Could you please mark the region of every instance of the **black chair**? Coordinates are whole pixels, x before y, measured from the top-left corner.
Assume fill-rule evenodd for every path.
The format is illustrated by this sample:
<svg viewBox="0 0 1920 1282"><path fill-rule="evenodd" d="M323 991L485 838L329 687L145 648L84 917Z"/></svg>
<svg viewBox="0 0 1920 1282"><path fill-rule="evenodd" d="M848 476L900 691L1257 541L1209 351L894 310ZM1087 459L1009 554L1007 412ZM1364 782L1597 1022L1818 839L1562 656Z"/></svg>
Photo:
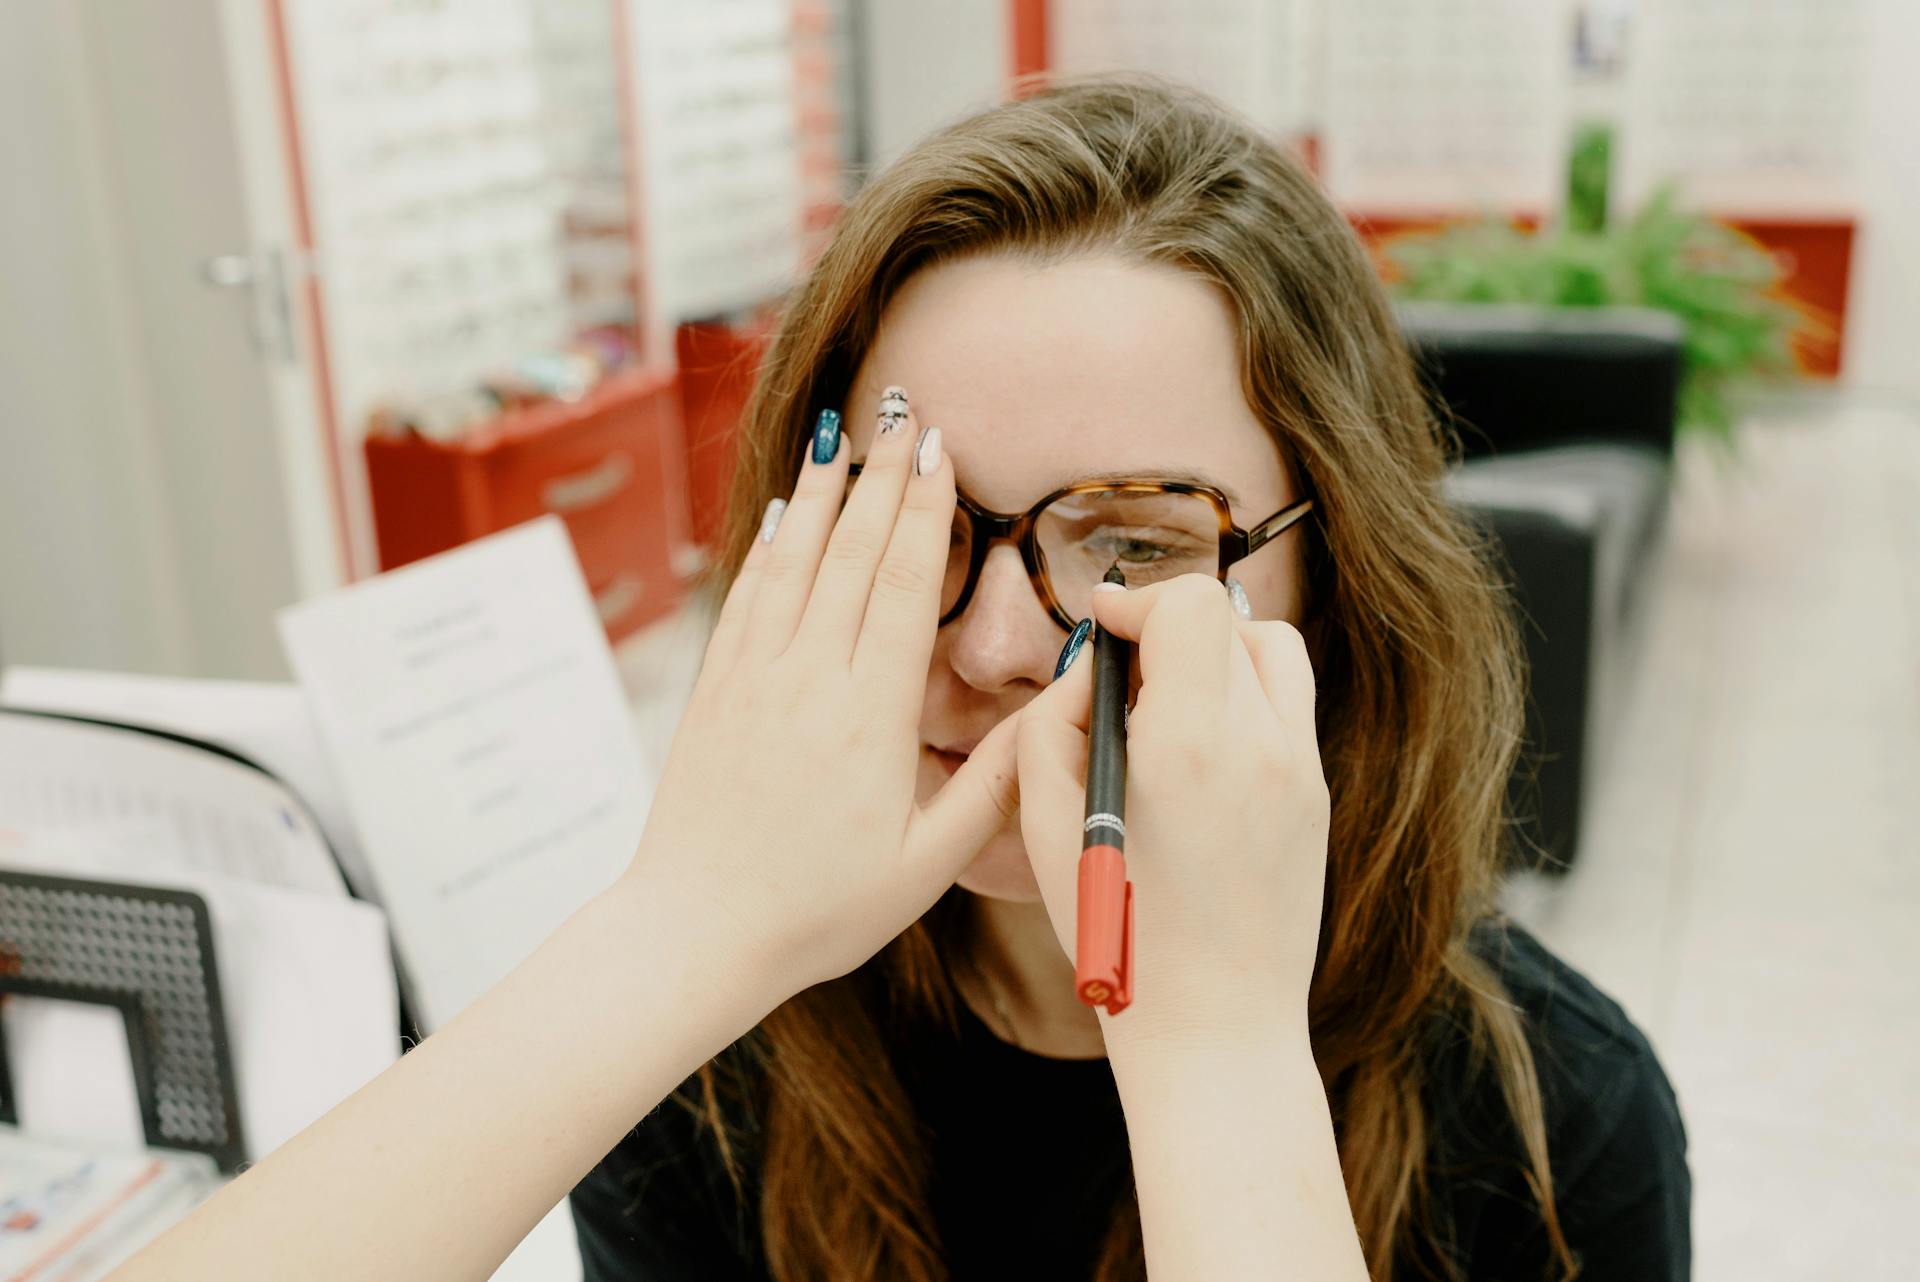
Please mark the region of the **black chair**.
<svg viewBox="0 0 1920 1282"><path fill-rule="evenodd" d="M1444 304L1409 302L1396 309L1435 409L1457 422L1468 459L1560 447L1581 442L1644 446L1664 457L1672 456L1681 379L1683 326L1673 314L1645 308L1566 308L1493 304Z"/></svg>
<svg viewBox="0 0 1920 1282"><path fill-rule="evenodd" d="M1652 560L1664 518L1682 372L1681 325L1669 314L1643 309L1590 309L1403 303L1399 319L1437 413L1455 424L1466 458L1448 480L1449 495L1496 535L1522 624L1529 672L1527 741L1509 791L1519 828L1515 856L1524 865L1564 870L1578 854L1586 779L1612 701L1623 696L1613 658Z"/></svg>

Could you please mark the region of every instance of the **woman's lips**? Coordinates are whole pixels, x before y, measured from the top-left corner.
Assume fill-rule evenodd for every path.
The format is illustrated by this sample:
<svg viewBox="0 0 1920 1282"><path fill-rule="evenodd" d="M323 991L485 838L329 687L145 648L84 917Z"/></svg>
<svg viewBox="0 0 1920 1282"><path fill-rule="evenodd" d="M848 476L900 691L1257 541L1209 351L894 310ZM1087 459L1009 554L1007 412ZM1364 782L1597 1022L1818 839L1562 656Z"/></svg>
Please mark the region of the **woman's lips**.
<svg viewBox="0 0 1920 1282"><path fill-rule="evenodd" d="M943 749L932 745L925 745L926 749L949 775L957 772L960 767L967 759L974 745L966 744Z"/></svg>

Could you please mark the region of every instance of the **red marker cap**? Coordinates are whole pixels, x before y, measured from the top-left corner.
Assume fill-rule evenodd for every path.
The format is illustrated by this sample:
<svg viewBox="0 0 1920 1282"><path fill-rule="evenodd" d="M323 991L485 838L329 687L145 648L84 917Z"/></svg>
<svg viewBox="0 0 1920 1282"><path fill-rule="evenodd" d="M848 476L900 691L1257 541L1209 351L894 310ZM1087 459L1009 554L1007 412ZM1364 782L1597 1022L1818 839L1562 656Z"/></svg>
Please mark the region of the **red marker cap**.
<svg viewBox="0 0 1920 1282"><path fill-rule="evenodd" d="M1082 851L1078 872L1076 972L1076 990L1080 1000L1091 1006L1104 1006L1109 1014L1118 1014L1130 1004L1133 963L1133 896L1123 853L1113 845L1089 846Z"/></svg>

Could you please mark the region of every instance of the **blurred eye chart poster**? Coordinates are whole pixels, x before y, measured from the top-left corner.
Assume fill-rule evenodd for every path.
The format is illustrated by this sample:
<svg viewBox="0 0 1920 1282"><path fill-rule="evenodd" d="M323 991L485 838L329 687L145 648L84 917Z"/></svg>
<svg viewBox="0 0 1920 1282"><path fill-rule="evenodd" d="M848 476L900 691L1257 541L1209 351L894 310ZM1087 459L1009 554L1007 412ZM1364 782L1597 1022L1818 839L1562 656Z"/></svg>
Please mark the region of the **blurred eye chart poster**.
<svg viewBox="0 0 1920 1282"><path fill-rule="evenodd" d="M1328 189L1342 207L1375 216L1416 216L1468 211L1540 215L1557 207L1564 182L1572 59L1572 10L1565 0L1343 0L1325 7L1325 115L1322 137L1323 172Z"/></svg>
<svg viewBox="0 0 1920 1282"><path fill-rule="evenodd" d="M670 0L638 0L633 7L633 59L640 113L648 123L642 157L652 283L658 308L675 319L727 314L761 304L792 285L801 267L805 205L803 151L805 140L797 108L801 89L794 51L798 7L786 0L704 0L699 5Z"/></svg>
<svg viewBox="0 0 1920 1282"><path fill-rule="evenodd" d="M1142 70L1204 87L1280 139L1308 133L1314 123L1318 7L1309 0L1216 0L1178 5L1159 0L1054 0L1048 7L1048 51L1053 69L1065 76Z"/></svg>
<svg viewBox="0 0 1920 1282"><path fill-rule="evenodd" d="M386 400L460 392L529 354L563 347L585 316L569 289L606 245L581 245L573 235L597 194L588 167L603 163L604 143L578 154L589 134L579 109L605 97L598 85L579 83L581 63L595 63L591 54L567 56L580 45L547 10L579 11L597 6L538 5L532 0L284 0L293 114L303 150L304 184L317 252L324 264L326 338L340 419L358 424ZM612 55L602 51L596 69L612 76Z"/></svg>
<svg viewBox="0 0 1920 1282"><path fill-rule="evenodd" d="M1760 216L1850 216L1860 203L1861 148L1869 52L1867 4L1856 0L1641 0L1629 20L1619 185L1621 206L1634 210L1665 183L1679 183L1683 201L1695 207Z"/></svg>
<svg viewBox="0 0 1920 1282"><path fill-rule="evenodd" d="M620 874L634 851L651 797L651 780L602 628L562 522L549 516L288 609L279 616L284 645L343 786L427 1032L442 1025L527 956L562 921Z"/></svg>

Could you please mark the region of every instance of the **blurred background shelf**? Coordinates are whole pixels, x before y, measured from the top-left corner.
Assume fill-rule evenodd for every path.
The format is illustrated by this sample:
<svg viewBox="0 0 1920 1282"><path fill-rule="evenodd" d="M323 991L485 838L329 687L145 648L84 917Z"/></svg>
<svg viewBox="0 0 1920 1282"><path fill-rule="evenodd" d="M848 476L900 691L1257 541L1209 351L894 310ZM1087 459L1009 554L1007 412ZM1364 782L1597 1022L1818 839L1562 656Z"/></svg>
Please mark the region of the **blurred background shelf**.
<svg viewBox="0 0 1920 1282"><path fill-rule="evenodd" d="M579 403L551 402L511 412L456 440L442 443L419 436L369 436L364 445L382 570L392 569L551 512L564 520L611 641L618 641L679 605L690 547L678 389L670 376L639 369L611 376Z"/></svg>

